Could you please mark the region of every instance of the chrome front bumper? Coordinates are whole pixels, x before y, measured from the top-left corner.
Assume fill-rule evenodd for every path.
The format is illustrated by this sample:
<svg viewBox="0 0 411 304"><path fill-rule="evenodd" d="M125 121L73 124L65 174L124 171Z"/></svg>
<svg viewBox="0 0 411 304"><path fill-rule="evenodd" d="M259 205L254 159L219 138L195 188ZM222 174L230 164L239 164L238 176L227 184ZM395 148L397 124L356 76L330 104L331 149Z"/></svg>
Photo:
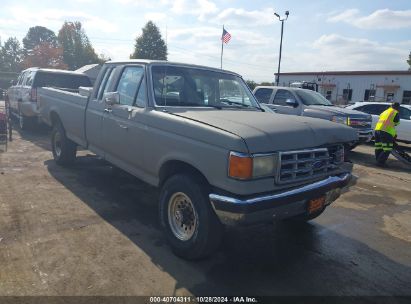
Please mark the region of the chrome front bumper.
<svg viewBox="0 0 411 304"><path fill-rule="evenodd" d="M306 213L307 211L307 202L311 199L318 198L325 195L326 199L326 205L330 204L338 198L342 192L345 192L348 188L356 183L356 177L349 173L346 173L341 175L328 177L328 178L314 183L282 192L261 196L245 197L241 198L214 194L210 194L209 197L214 210L222 223L228 225L234 225L249 224L287 218Z"/></svg>
<svg viewBox="0 0 411 304"><path fill-rule="evenodd" d="M364 129L360 130L357 130L360 143L361 142L367 142L371 141L371 140L373 136L373 130L371 129Z"/></svg>

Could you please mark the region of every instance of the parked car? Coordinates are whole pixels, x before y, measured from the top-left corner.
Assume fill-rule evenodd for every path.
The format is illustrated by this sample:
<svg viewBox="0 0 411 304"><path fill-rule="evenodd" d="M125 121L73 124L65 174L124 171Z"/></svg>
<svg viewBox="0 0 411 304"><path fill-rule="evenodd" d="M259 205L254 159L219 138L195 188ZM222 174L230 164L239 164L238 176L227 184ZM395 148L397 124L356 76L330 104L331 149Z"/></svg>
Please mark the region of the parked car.
<svg viewBox="0 0 411 304"><path fill-rule="evenodd" d="M370 141L373 135L373 131L371 127L371 116L358 111L352 110L345 108L335 106L320 94L311 90L288 87L264 86L257 86L253 92L259 102L265 104L270 107L275 109L277 113L284 114L313 117L324 119L349 126L355 129L358 133L359 141L348 147L353 148L358 144Z"/></svg>
<svg viewBox="0 0 411 304"><path fill-rule="evenodd" d="M92 86L91 82L86 75L77 72L53 69L30 68L21 72L17 80L8 90L8 96L10 103L11 113L19 119L19 124L21 129L26 129L31 127L34 123L38 122L38 116L37 89L40 87L50 87L63 88L76 92L80 86Z"/></svg>
<svg viewBox="0 0 411 304"><path fill-rule="evenodd" d="M411 105L405 105L401 104L399 112L400 118L400 124L396 127L397 131L397 140L403 142L407 143L411 143ZM348 109L352 109L366 113L371 114L372 118L372 125L373 129L374 129L379 119L379 115L383 112L389 107L390 107L391 103L381 102L358 102L354 104L347 107Z"/></svg>
<svg viewBox="0 0 411 304"><path fill-rule="evenodd" d="M82 87L79 94L52 88L39 88L41 118L53 127L51 139L53 156L58 165L70 165L75 159L77 145L87 148L113 164L154 186L160 187L160 220L173 251L178 255L188 259L197 259L211 254L221 241L224 225L249 224L288 218L307 220L315 218L350 185L352 164L344 161L344 144L357 141L357 133L351 128L323 120L268 113L261 108L242 78L234 73L213 68L159 61L130 60L105 63L92 89Z"/></svg>

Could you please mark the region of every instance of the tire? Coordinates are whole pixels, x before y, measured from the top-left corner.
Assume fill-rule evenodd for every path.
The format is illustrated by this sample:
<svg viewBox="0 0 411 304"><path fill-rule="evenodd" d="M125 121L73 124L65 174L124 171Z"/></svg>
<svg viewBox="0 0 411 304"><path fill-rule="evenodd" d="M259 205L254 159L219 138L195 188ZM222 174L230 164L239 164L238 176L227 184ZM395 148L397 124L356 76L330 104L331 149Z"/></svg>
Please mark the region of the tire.
<svg viewBox="0 0 411 304"><path fill-rule="evenodd" d="M212 209L211 204L208 198L208 192L202 182L193 175L176 175L169 178L162 187L160 195L160 221L173 252L178 256L188 260L195 260L207 257L217 249L221 242L223 234L223 226Z"/></svg>
<svg viewBox="0 0 411 304"><path fill-rule="evenodd" d="M60 122L54 126L52 131L51 138L52 151L55 162L59 165L63 166L67 166L71 165L74 161L76 157L77 147L74 142L67 138L63 127Z"/></svg>

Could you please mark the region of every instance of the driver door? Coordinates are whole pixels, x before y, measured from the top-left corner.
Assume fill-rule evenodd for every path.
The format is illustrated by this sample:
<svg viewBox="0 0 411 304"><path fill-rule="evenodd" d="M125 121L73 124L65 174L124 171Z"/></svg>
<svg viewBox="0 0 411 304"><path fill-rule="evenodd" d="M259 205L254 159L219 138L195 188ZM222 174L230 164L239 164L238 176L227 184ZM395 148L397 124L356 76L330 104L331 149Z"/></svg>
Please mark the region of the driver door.
<svg viewBox="0 0 411 304"><path fill-rule="evenodd" d="M112 92L117 92L119 97L118 104L114 104L110 108L106 110L102 125L103 139L102 143L105 154L105 159L128 171L138 171L142 165L144 148L140 145L144 136L145 128L144 129L143 119L145 108L145 90L144 67L137 65L131 65L129 66L123 66L119 80Z"/></svg>

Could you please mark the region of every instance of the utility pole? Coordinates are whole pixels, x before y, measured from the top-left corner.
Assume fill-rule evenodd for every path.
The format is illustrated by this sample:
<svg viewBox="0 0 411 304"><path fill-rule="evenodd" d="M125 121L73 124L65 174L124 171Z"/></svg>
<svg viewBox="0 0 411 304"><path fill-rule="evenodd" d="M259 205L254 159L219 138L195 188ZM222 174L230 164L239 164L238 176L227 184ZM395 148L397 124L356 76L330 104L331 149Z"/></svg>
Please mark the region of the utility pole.
<svg viewBox="0 0 411 304"><path fill-rule="evenodd" d="M282 49L283 33L284 21L288 19L289 14L289 10L285 12L286 17L285 18L281 18L280 15L274 12L274 14L277 18L278 16L279 21L281 21L281 32L280 45L279 54L278 69L277 74L276 85L279 86L280 73L281 65Z"/></svg>

